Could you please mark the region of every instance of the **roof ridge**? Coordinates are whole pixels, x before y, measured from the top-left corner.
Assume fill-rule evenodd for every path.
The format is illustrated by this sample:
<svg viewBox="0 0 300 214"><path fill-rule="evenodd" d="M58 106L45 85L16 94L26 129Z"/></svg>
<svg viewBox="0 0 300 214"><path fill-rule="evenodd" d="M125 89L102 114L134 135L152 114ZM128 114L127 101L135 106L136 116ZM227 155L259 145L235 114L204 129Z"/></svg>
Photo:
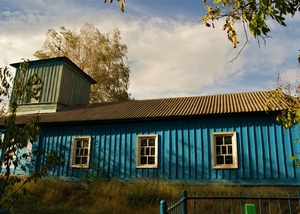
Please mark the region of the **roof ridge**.
<svg viewBox="0 0 300 214"><path fill-rule="evenodd" d="M230 93L214 94L194 95L186 96L170 97L154 98L150 98L138 100L128 100L131 101L140 101L157 100L163 100L176 99L189 98L206 97L218 96L231 95L247 94L260 93L266 93L270 91L255 91L253 92L234 92ZM127 102L125 101L116 101L119 102Z"/></svg>
<svg viewBox="0 0 300 214"><path fill-rule="evenodd" d="M133 119L167 118L168 117L199 116L210 115L217 115L224 114L265 112L264 106L269 96L269 92L248 92L212 95L183 97L173 98L165 98L141 100L134 100L128 101L99 103L75 105L58 112L50 114L40 114L43 123L59 122L92 121L120 120ZM284 104L273 102L272 107L273 111L281 110L285 108ZM17 117L22 121L26 122L29 116L22 115Z"/></svg>

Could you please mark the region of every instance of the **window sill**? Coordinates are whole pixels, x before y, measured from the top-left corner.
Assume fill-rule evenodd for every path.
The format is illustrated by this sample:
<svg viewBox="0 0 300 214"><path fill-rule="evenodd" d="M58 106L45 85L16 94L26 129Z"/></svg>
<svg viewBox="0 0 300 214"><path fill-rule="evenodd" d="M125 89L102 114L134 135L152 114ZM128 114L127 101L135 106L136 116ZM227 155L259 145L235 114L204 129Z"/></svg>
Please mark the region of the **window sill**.
<svg viewBox="0 0 300 214"><path fill-rule="evenodd" d="M90 168L86 165L71 165L71 168Z"/></svg>
<svg viewBox="0 0 300 214"><path fill-rule="evenodd" d="M236 169L239 167L235 165L223 165L221 166L214 166L211 168L216 169Z"/></svg>
<svg viewBox="0 0 300 214"><path fill-rule="evenodd" d="M136 168L158 168L158 166L156 165L138 165L140 166L136 166Z"/></svg>

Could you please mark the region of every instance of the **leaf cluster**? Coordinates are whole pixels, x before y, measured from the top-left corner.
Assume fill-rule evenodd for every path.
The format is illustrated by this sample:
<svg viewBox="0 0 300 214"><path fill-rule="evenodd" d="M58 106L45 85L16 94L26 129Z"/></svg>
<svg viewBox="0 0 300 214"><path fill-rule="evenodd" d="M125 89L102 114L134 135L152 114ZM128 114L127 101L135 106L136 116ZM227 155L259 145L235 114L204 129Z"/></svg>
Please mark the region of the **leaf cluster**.
<svg viewBox="0 0 300 214"><path fill-rule="evenodd" d="M232 32L233 27L236 22L237 21L241 22L245 28L247 27L252 35L256 38L260 37L264 39L269 36L270 29L266 22L267 18L269 17L277 21L281 26L286 26L285 21L285 16L289 14L292 16L294 16L296 12L300 11L300 0L213 0L212 2L208 2L204 0L204 4L207 11L207 13L200 21L204 23L207 27L214 26L213 22L222 18L226 17L226 22L222 30L230 28L226 31L229 39L233 44L236 48L237 40L237 34Z"/></svg>
<svg viewBox="0 0 300 214"><path fill-rule="evenodd" d="M0 95L3 95L0 98L0 102L1 104L4 100L4 97L8 97L9 99L11 88L11 84L13 80L13 76L7 66L3 68L1 66L0 71L0 83L1 81L0 90Z"/></svg>
<svg viewBox="0 0 300 214"><path fill-rule="evenodd" d="M117 0L119 3L120 1L119 5L119 9L123 12L125 11L125 0ZM113 0L109 0L110 3L113 3ZM108 2L106 1L108 0L104 0L104 3Z"/></svg>
<svg viewBox="0 0 300 214"><path fill-rule="evenodd" d="M285 128L288 128L293 126L296 124L300 123L300 85L299 78L300 72L296 73L299 74L295 77L294 84L289 81L284 81L280 79L280 75L278 73L277 82L277 86L275 90L271 90L269 99L266 105L268 105L270 100L271 101L275 101L277 103L282 104L286 106L284 110L277 116L277 121L281 122L283 123Z"/></svg>
<svg viewBox="0 0 300 214"><path fill-rule="evenodd" d="M276 119L279 123L280 121L286 129L291 127L298 123L300 123L300 108L299 103L300 105L298 98L285 93L279 88L270 91L270 96L266 104L268 110L272 109L271 108L271 101L275 101L277 103L281 104L286 107L277 115Z"/></svg>

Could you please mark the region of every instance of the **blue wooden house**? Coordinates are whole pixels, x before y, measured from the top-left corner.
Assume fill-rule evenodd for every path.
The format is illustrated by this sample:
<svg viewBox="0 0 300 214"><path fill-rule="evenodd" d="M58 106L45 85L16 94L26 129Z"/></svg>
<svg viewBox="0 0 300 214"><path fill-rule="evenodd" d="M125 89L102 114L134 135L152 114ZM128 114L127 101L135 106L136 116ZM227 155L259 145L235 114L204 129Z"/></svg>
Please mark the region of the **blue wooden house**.
<svg viewBox="0 0 300 214"><path fill-rule="evenodd" d="M96 83L66 57L51 59L34 61L30 63L30 72L35 72L44 80L40 100L21 103L17 120L19 124L23 124L36 113L40 113L42 133L37 144L39 149L43 149L45 154L55 150L65 155L65 165L61 167L54 167L51 174L71 179L80 179L82 170L90 167L95 160L101 166L106 165L105 169L109 178L118 177L125 180L146 178L173 181L185 181L201 183L255 184L290 185L300 185L300 171L289 158L300 150L299 144L294 144L294 140L299 137L298 127L285 130L280 123L276 122L275 117L283 107L273 102L273 111L266 113L264 106L269 96L268 92L253 92L229 94L141 100L92 104L88 104L88 96L91 84ZM34 165L28 161L29 168L39 167L46 160L42 158ZM19 64L11 64L17 68Z"/></svg>

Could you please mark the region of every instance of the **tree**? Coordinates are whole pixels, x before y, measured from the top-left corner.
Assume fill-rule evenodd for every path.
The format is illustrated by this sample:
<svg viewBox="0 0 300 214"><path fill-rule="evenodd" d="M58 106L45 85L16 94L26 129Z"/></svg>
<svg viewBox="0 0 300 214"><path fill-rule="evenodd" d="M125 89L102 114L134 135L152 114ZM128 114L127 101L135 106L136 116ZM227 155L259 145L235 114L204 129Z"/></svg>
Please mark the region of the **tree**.
<svg viewBox="0 0 300 214"><path fill-rule="evenodd" d="M129 85L129 79L130 71L129 67L125 65L124 61L127 57L127 45L120 43L120 31L117 29L106 34L103 34L91 24L87 23L78 32L69 30L64 27L60 27L60 32L50 29L46 32L47 37L41 50L36 51L33 55L39 59L45 59L55 57L66 56L76 64L80 68L97 81L96 85L92 86L90 97L90 102L94 103L98 102L130 100L130 96L127 92Z"/></svg>
<svg viewBox="0 0 300 214"><path fill-rule="evenodd" d="M1 95L0 103L4 100L3 96L10 98L8 109L8 116L5 117L4 124L6 129L6 133L1 133L0 144L0 148L2 152L0 161L0 165L5 167L4 176L0 176L0 186L6 199L0 201L0 209L5 204L28 182L33 179L38 179L46 175L47 170L54 166L64 165L63 156L58 156L55 151L49 153L46 157L46 163L41 168L36 170L28 177L24 180L19 177L12 176L12 171L17 168L26 172L25 160L29 158L33 159L44 152L36 150L31 152L25 151L29 142L32 145L37 142L38 138L41 133L38 116L33 117L24 125L18 125L16 122L16 116L18 104L20 99L34 98L38 99L41 88L41 80L35 73L27 79L24 79L24 75L28 68L28 63L26 60L24 63L20 63L19 75L13 77L9 71L8 67L0 68L0 97ZM18 188L14 188L17 186L15 185L21 182L21 184Z"/></svg>

